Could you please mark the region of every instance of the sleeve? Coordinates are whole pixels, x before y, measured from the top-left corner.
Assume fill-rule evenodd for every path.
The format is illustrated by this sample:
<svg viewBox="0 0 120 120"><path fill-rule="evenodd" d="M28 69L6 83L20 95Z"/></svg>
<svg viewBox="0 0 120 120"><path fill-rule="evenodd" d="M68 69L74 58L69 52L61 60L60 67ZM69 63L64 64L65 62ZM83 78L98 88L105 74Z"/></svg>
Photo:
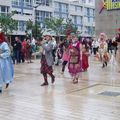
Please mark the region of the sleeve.
<svg viewBox="0 0 120 120"><path fill-rule="evenodd" d="M42 45L43 49L47 52L51 51L53 48L53 47L52 43L47 43L49 44L44 44Z"/></svg>
<svg viewBox="0 0 120 120"><path fill-rule="evenodd" d="M2 49L3 53L1 55L0 53L0 57L2 57L4 59L10 56L10 49L7 43L4 43L3 47L3 51Z"/></svg>

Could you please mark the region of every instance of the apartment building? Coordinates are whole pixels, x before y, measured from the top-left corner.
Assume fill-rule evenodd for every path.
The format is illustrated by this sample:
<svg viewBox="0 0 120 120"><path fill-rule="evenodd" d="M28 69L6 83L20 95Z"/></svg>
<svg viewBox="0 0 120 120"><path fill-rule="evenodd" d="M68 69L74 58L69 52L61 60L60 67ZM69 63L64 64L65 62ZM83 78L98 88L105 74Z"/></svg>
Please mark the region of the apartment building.
<svg viewBox="0 0 120 120"><path fill-rule="evenodd" d="M14 34L17 35L23 35L25 34L26 26L26 21L30 20L34 21L36 20L38 24L42 27L45 27L44 21L46 17L47 18L53 17L60 18L64 18L65 22L68 18L73 20L71 21L78 27L78 31L82 32L82 36L93 36L95 27L95 0L77 0L73 1L67 0L5 0L7 1L0 0L0 13L7 13L11 11L16 11L16 14L12 17L17 20L18 20L18 31L15 31ZM38 5L39 3L39 7Z"/></svg>

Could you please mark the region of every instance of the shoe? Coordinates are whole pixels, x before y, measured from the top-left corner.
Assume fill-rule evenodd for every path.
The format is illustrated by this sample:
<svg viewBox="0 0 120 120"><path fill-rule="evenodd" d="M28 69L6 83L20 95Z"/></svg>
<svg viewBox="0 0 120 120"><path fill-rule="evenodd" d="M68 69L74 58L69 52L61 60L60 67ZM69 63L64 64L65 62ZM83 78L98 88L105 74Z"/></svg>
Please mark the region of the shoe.
<svg viewBox="0 0 120 120"><path fill-rule="evenodd" d="M6 90L9 86L9 83L6 84Z"/></svg>
<svg viewBox="0 0 120 120"><path fill-rule="evenodd" d="M45 83L41 84L41 86L47 86L49 84L47 82L43 82Z"/></svg>
<svg viewBox="0 0 120 120"><path fill-rule="evenodd" d="M0 90L0 93L2 93L2 90Z"/></svg>
<svg viewBox="0 0 120 120"><path fill-rule="evenodd" d="M105 62L106 68L107 66L107 62Z"/></svg>
<svg viewBox="0 0 120 120"><path fill-rule="evenodd" d="M104 62L102 68L104 68L105 67Z"/></svg>
<svg viewBox="0 0 120 120"><path fill-rule="evenodd" d="M59 66L58 62L57 64L54 65Z"/></svg>
<svg viewBox="0 0 120 120"><path fill-rule="evenodd" d="M56 76L52 77L52 85L55 81L55 77Z"/></svg>

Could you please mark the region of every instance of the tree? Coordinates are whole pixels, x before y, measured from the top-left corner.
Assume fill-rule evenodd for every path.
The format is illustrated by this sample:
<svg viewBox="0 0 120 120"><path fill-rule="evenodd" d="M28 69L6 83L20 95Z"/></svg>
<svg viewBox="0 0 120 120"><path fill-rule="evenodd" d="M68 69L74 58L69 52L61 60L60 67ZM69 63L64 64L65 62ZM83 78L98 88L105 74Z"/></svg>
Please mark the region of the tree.
<svg viewBox="0 0 120 120"><path fill-rule="evenodd" d="M32 36L36 38L36 39L40 39L42 36L44 32L44 29L40 27L36 22L36 24L32 23L34 22L30 20L28 21L27 22L27 30L30 30L32 32Z"/></svg>
<svg viewBox="0 0 120 120"><path fill-rule="evenodd" d="M3 14L1 14L0 17L0 25L1 31L5 33L7 35L8 35L12 34L14 30L17 30L18 22L18 21L13 19L12 17L15 13L15 11L11 12L13 13Z"/></svg>
<svg viewBox="0 0 120 120"><path fill-rule="evenodd" d="M63 24L64 19L62 18L56 18L52 17L50 18L46 18L45 20L45 24L48 30L49 31L53 31L56 35L56 36L60 37L60 34L62 34L62 30Z"/></svg>
<svg viewBox="0 0 120 120"><path fill-rule="evenodd" d="M77 26L74 25L71 19L67 19L65 24L64 25L64 32L62 32L66 35L70 35L69 34L73 33L77 34L78 30Z"/></svg>

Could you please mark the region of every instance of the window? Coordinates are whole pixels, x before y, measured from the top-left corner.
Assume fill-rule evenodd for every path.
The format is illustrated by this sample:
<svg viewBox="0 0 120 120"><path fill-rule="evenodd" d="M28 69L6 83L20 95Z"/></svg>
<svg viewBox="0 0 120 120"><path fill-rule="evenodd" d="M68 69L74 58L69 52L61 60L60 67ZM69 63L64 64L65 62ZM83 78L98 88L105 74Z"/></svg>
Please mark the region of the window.
<svg viewBox="0 0 120 120"><path fill-rule="evenodd" d="M59 12L60 10L60 4L57 2L55 2L55 11Z"/></svg>
<svg viewBox="0 0 120 120"><path fill-rule="evenodd" d="M26 21L18 21L18 30L21 31L25 31L26 29Z"/></svg>
<svg viewBox="0 0 120 120"><path fill-rule="evenodd" d="M71 5L70 8L71 11L75 11L76 9L75 5Z"/></svg>
<svg viewBox="0 0 120 120"><path fill-rule="evenodd" d="M41 4L46 6L50 6L52 2L51 0L36 0L36 3L41 3Z"/></svg>
<svg viewBox="0 0 120 120"><path fill-rule="evenodd" d="M78 6L76 6L75 9L75 11L80 12L82 12L82 7Z"/></svg>
<svg viewBox="0 0 120 120"><path fill-rule="evenodd" d="M82 17L81 16L77 16L76 21L76 22L78 25L82 24Z"/></svg>
<svg viewBox="0 0 120 120"><path fill-rule="evenodd" d="M68 5L66 4L61 4L61 12L68 13Z"/></svg>
<svg viewBox="0 0 120 120"><path fill-rule="evenodd" d="M0 13L7 14L9 11L9 7L7 6L0 6Z"/></svg>
<svg viewBox="0 0 120 120"><path fill-rule="evenodd" d="M31 8L32 6L32 0L23 0L24 7L26 7Z"/></svg>
<svg viewBox="0 0 120 120"><path fill-rule="evenodd" d="M42 22L46 19L44 18L50 18L52 14L51 12L41 11L37 11L36 14L36 18L38 22Z"/></svg>
<svg viewBox="0 0 120 120"><path fill-rule="evenodd" d="M21 0L12 0L12 5L15 6L21 6Z"/></svg>

